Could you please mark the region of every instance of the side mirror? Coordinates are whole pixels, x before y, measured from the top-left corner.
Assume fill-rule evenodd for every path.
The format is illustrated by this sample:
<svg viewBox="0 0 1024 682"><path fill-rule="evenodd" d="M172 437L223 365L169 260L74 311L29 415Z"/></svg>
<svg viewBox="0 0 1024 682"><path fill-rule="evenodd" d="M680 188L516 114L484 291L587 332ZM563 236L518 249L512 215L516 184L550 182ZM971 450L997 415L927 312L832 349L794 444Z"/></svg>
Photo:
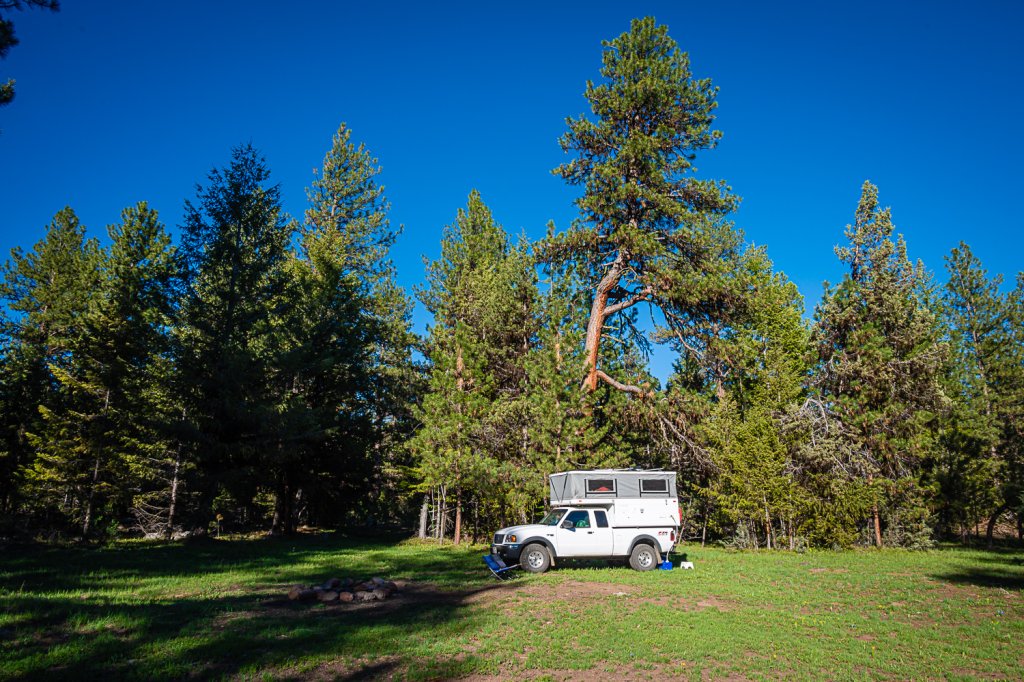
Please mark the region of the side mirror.
<svg viewBox="0 0 1024 682"><path fill-rule="evenodd" d="M561 528L569 530L575 530L575 527L572 521L566 520L561 523Z"/></svg>

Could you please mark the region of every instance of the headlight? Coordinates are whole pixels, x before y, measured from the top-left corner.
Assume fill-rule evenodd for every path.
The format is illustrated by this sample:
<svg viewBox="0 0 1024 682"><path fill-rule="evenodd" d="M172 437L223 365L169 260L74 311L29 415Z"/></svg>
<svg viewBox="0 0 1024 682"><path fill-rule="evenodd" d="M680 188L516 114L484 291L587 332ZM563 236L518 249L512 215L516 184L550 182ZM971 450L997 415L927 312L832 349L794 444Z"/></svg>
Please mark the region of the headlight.
<svg viewBox="0 0 1024 682"><path fill-rule="evenodd" d="M506 536L506 542L510 543L514 543L517 542L517 536L513 534L511 535Z"/></svg>

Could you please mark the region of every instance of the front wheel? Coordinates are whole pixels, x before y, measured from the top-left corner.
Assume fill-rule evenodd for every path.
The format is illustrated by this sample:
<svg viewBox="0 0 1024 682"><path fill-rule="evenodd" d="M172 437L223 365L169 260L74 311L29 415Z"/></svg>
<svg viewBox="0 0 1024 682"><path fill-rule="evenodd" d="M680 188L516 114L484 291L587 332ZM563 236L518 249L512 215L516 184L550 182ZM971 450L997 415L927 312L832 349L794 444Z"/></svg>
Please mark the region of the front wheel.
<svg viewBox="0 0 1024 682"><path fill-rule="evenodd" d="M523 570L532 573L543 573L550 567L551 563L550 554L545 546L538 544L532 544L524 548L520 557L520 564Z"/></svg>
<svg viewBox="0 0 1024 682"><path fill-rule="evenodd" d="M635 570L640 571L649 571L656 567L658 560L658 555L654 548L647 544L639 544L634 547L629 559L630 566Z"/></svg>

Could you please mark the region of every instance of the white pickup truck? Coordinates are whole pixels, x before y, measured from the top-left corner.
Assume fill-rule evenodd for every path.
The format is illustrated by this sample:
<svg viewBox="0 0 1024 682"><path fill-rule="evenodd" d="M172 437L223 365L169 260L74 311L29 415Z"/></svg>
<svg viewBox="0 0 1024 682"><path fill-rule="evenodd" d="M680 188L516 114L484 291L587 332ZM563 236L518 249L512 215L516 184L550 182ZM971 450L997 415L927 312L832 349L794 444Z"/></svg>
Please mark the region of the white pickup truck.
<svg viewBox="0 0 1024 682"><path fill-rule="evenodd" d="M680 519L674 472L633 470L564 471L549 477L551 509L539 523L503 528L494 535L491 551L509 564L517 563L527 572L542 573L561 559L574 558L605 559L615 562L627 560L632 568L642 571L655 569L675 545Z"/></svg>

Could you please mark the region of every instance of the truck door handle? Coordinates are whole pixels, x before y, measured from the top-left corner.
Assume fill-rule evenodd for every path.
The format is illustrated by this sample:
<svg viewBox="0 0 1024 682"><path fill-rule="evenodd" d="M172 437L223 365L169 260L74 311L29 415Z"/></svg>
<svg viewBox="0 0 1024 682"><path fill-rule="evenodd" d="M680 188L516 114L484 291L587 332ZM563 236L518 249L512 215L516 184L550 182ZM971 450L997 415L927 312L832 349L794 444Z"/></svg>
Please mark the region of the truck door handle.
<svg viewBox="0 0 1024 682"><path fill-rule="evenodd" d="M588 534L593 534L594 531L588 531Z"/></svg>

